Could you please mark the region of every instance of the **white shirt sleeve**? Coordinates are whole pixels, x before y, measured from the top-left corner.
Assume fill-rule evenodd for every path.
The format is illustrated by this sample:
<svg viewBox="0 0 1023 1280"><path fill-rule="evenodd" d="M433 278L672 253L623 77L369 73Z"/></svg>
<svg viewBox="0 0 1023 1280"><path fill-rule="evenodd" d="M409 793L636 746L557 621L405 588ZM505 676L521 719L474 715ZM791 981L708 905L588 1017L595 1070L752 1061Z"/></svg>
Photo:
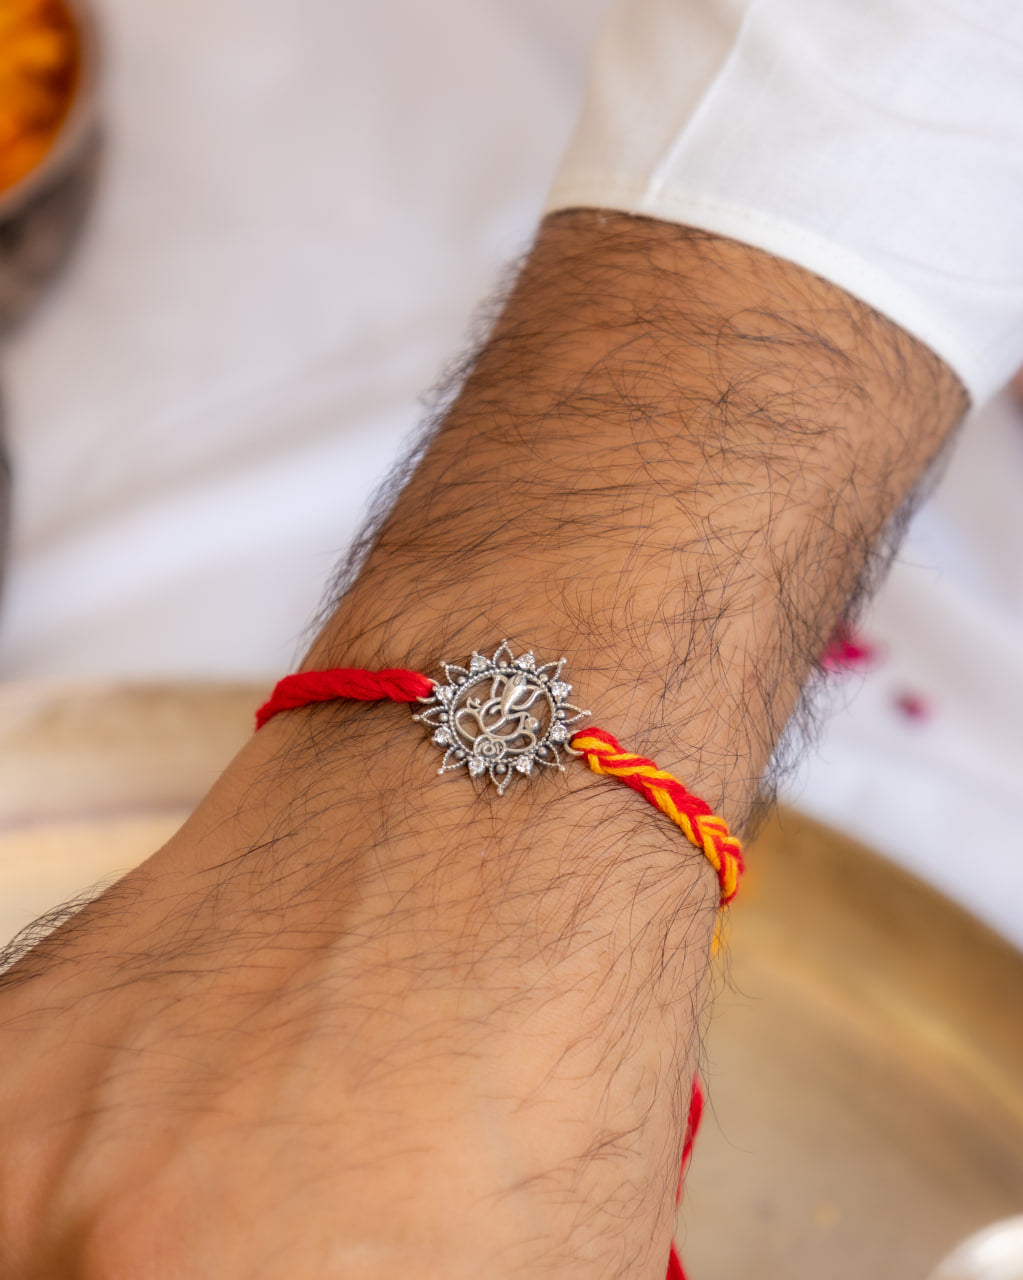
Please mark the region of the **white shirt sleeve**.
<svg viewBox="0 0 1023 1280"><path fill-rule="evenodd" d="M952 366L976 403L988 399L1023 362L1023 4L1018 0L616 0L597 45L582 115L548 201L548 211L574 207L605 207L691 225L765 249L833 281L916 336Z"/></svg>

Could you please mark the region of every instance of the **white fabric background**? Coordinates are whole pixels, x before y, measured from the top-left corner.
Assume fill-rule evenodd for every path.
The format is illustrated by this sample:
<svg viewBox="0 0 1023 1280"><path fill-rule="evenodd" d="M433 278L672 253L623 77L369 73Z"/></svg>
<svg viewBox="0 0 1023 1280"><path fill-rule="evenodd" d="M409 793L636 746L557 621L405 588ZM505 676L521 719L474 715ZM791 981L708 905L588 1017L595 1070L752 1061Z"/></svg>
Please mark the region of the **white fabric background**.
<svg viewBox="0 0 1023 1280"><path fill-rule="evenodd" d="M582 0L392 0L372 7L340 0L104 0L110 152L96 216L71 272L2 356L17 487L14 551L0 625L0 677L255 677L270 680L289 667L324 581L376 484L419 417L416 399L461 345L471 310L528 238L577 111L587 48L602 6ZM1023 427L1012 404L1001 400L967 428L947 480L922 514L867 629L889 655L872 676L839 681L840 710L793 790L799 804L852 830L942 885L1023 944L1023 843L1018 835L1023 721ZM927 696L934 714L919 723L898 715L892 700L905 690Z"/></svg>
<svg viewBox="0 0 1023 1280"><path fill-rule="evenodd" d="M616 0L606 25L579 126L556 179L550 207L594 204L686 222L755 244L824 275L893 318L947 359L980 405L1009 378L1023 359L1023 247L1016 214L1023 205L1023 6L1013 0Z"/></svg>

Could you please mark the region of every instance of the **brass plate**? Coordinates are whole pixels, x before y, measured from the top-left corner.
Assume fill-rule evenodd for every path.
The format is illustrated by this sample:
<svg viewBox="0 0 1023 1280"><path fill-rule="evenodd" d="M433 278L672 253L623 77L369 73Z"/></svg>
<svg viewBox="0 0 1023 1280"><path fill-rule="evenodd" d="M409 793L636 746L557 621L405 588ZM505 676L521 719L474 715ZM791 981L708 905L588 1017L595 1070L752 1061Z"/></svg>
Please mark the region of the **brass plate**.
<svg viewBox="0 0 1023 1280"><path fill-rule="evenodd" d="M679 1236L692 1279L731 1277L755 1280L923 1280L948 1249L982 1224L1023 1211L1023 956L944 897L850 840L791 812L783 812L763 834L750 854L751 873L733 910L705 1058L712 1105L688 1182Z"/></svg>
<svg viewBox="0 0 1023 1280"><path fill-rule="evenodd" d="M61 686L26 684L0 687L0 944L47 908L93 884L115 878L161 845L175 830L251 731L254 708L267 695L264 686L234 685Z"/></svg>
<svg viewBox="0 0 1023 1280"><path fill-rule="evenodd" d="M941 896L849 840L786 811L757 840L745 890L732 910L725 949L717 964L715 1014L704 1055L711 1103L688 1184L678 1238L692 1280L920 1280L959 1239L988 1222L1023 1211L1023 956ZM62 689L14 686L0 692L0 939L61 898L134 864L166 838L246 736L263 687L191 686Z"/></svg>

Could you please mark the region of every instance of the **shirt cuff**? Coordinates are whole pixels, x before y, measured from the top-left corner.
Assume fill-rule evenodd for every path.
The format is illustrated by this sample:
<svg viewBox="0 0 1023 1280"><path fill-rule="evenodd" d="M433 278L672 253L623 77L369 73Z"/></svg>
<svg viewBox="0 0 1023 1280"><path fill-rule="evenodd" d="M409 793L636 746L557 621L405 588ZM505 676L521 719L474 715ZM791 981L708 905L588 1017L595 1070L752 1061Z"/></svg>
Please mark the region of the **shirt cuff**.
<svg viewBox="0 0 1023 1280"><path fill-rule="evenodd" d="M547 212L574 207L607 208L689 225L763 249L828 279L899 325L942 358L959 377L975 405L990 398L1023 363L1023 150L1023 7L1015 0L941 0L868 0L851 6L846 0L615 0L596 49L581 118L546 205Z"/></svg>

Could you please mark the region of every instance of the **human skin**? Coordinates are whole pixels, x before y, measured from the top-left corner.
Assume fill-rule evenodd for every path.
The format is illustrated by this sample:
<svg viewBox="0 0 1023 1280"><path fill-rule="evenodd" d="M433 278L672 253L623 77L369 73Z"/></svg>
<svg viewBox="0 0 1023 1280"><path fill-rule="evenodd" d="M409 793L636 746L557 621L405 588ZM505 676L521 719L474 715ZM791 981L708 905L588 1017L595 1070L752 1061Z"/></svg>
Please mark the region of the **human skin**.
<svg viewBox="0 0 1023 1280"><path fill-rule="evenodd" d="M0 990L0 1271L9 1280L137 1280L558 1276L570 1280L664 1276L687 1102L698 1047L717 885L708 864L660 814L580 763L496 793L458 773L437 777L438 752L402 706L331 704L278 716L250 741L175 839L18 962ZM549 217L494 331L304 665L407 666L427 672L501 642L559 658L594 721L674 773L741 830L753 812L770 755L830 630L862 583L884 532L960 419L966 400L953 375L925 348L832 285L751 248L654 221L583 210Z"/></svg>

